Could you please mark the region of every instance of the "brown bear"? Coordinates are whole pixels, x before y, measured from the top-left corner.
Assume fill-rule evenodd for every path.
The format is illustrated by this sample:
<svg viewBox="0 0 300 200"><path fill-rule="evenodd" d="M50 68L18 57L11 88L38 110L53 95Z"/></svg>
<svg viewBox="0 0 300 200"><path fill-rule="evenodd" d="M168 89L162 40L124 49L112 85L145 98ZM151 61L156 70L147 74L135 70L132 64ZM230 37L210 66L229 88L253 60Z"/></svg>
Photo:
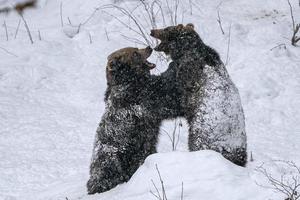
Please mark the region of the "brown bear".
<svg viewBox="0 0 300 200"><path fill-rule="evenodd" d="M236 164L241 166L245 166L247 159L247 141L245 129L245 120L240 97L238 90L232 81L226 69L217 52L213 49L205 44L195 30L193 24L181 25L167 27L162 29L157 29L151 30L151 36L162 41L154 50L163 52L171 57L172 61L170 64L175 72L176 76L175 78L177 90L177 94L181 95L179 98L180 103L179 111L187 119L189 126L189 149L192 151L207 149L214 150L221 153L224 157Z"/></svg>
<svg viewBox="0 0 300 200"><path fill-rule="evenodd" d="M150 71L155 65L146 60L151 55L152 51L150 47L143 49L133 48L129 47L118 50L110 55L108 58L106 70L107 74L107 88L105 96L106 107L101 121L97 130L90 169L90 178L87 184L88 193L91 194L104 192L114 187L119 184L127 181L144 161L147 156L156 152L156 145L162 120L169 118L173 118L179 115L178 111L179 103L176 92L176 86L173 82L175 74L171 68L159 76L154 75L150 75Z"/></svg>

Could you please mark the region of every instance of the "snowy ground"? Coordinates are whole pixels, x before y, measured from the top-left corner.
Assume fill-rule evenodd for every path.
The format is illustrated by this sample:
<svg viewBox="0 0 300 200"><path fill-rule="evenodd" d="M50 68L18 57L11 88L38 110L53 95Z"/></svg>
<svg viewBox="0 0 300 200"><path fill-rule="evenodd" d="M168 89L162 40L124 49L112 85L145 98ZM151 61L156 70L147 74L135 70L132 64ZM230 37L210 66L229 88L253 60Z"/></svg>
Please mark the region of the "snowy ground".
<svg viewBox="0 0 300 200"><path fill-rule="evenodd" d="M180 141L176 152L172 152L171 144L164 130L171 133L175 122L164 123L158 148L160 153L150 156L128 183L121 185L107 193L90 196L86 195L85 184L88 178L88 169L96 127L104 110L103 95L106 87L105 72L106 57L110 52L125 46L136 46L133 42L128 41L120 35L135 37L133 33L116 19L100 11L94 14L91 19L81 26L80 31L76 34L78 25L85 22L97 7L112 2L108 0L96 1L64 0L62 4L64 27L61 27L60 14L60 0L39 1L38 9L26 11L24 15L33 36L34 44L30 43L26 30L22 22L16 40L14 38L19 19L18 14L0 15L0 23L6 22L8 29L8 41L6 41L5 29L1 26L0 39L0 200L36 200L85 199L126 199L156 199L149 191L155 191L151 179L159 186L159 180L155 167L156 163L165 182L168 199L180 199L182 181L184 186L184 199L189 200L215 199L230 200L240 199L247 200L283 199L282 195L258 186L256 183L267 184L262 176L256 173L254 169L263 163L275 176L279 175L280 167L273 160L292 160L300 165L300 47L292 47L288 39L292 33L288 3L284 0L244 0L236 1L232 0L216 1L207 0L195 1L191 9L187 0L182 2L185 12L178 17L184 24L192 22L204 41L216 49L226 61L229 26L231 30L228 71L239 89L245 111L249 152L252 152L254 160L245 169L235 166L214 152L206 151L188 153L186 145L187 132L186 123L180 130ZM134 27L127 17L111 9L110 13ZM219 8L225 35L222 35L216 19ZM125 4L120 1L120 6L132 9L136 6L136 1L129 1ZM300 21L300 8L294 0L295 19ZM166 68L161 66L155 73L162 71ZM68 16L74 27L68 25ZM41 34L41 42L38 36L38 30ZM150 30L146 23L146 29ZM90 44L89 34L92 40ZM140 19L144 21L141 14Z"/></svg>

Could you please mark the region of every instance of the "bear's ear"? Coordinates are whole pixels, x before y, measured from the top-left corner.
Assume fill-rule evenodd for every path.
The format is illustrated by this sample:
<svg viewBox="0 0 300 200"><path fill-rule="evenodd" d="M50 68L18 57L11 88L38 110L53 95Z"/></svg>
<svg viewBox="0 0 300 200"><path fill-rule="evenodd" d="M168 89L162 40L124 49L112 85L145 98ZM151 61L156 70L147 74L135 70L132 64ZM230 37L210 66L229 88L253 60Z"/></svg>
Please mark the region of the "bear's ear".
<svg viewBox="0 0 300 200"><path fill-rule="evenodd" d="M118 62L114 59L112 60L108 60L106 68L107 70L107 72L111 72L116 71L117 63Z"/></svg>
<svg viewBox="0 0 300 200"><path fill-rule="evenodd" d="M192 23L188 23L186 26L187 29L194 30L194 25Z"/></svg>
<svg viewBox="0 0 300 200"><path fill-rule="evenodd" d="M178 24L176 28L179 30L184 28L184 25L182 24Z"/></svg>

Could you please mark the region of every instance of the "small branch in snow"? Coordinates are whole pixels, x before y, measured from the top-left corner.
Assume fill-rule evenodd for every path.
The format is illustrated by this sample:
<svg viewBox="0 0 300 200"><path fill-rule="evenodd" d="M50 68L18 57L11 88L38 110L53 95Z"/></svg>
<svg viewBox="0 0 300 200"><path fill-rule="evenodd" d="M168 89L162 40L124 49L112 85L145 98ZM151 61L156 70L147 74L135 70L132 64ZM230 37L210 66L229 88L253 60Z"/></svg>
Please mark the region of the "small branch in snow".
<svg viewBox="0 0 300 200"><path fill-rule="evenodd" d="M229 61L229 53L230 49L231 35L231 25L230 23L229 32L228 39L227 48L227 52L225 65L226 67Z"/></svg>
<svg viewBox="0 0 300 200"><path fill-rule="evenodd" d="M250 157L250 162L253 162L254 161L252 152L251 150Z"/></svg>
<svg viewBox="0 0 300 200"><path fill-rule="evenodd" d="M21 21L21 20L20 18L16 29L16 30L15 34L14 39L16 39L19 29Z"/></svg>
<svg viewBox="0 0 300 200"><path fill-rule="evenodd" d="M72 27L72 25L71 21L69 17L67 17L69 23Z"/></svg>
<svg viewBox="0 0 300 200"><path fill-rule="evenodd" d="M6 35L6 39L8 42L8 33L7 26L5 21L4 19L4 24L3 25L5 29Z"/></svg>
<svg viewBox="0 0 300 200"><path fill-rule="evenodd" d="M174 18L174 22L175 24L173 25L177 25L177 14L178 10L179 0L175 0L175 5Z"/></svg>
<svg viewBox="0 0 300 200"><path fill-rule="evenodd" d="M218 9L217 13L218 17L217 21L221 30L221 31L224 36L225 33L222 26L222 22L220 17L220 13Z"/></svg>
<svg viewBox="0 0 300 200"><path fill-rule="evenodd" d="M289 5L291 18L292 20L293 30L295 30L295 22L293 13L293 9L291 4L289 0L287 0L287 1Z"/></svg>
<svg viewBox="0 0 300 200"><path fill-rule="evenodd" d="M269 50L271 51L275 50L274 49L282 47L283 46L286 50L286 45L284 43L280 43L282 44L277 45Z"/></svg>
<svg viewBox="0 0 300 200"><path fill-rule="evenodd" d="M91 34L90 33L89 31L88 35L89 33L89 39L91 45L93 43Z"/></svg>
<svg viewBox="0 0 300 200"><path fill-rule="evenodd" d="M23 20L25 28L26 28L29 38L31 42L32 45L34 43L32 37L30 30L26 21L22 14L18 14L20 15L22 20Z"/></svg>
<svg viewBox="0 0 300 200"><path fill-rule="evenodd" d="M42 40L40 30L38 30L38 35L40 42Z"/></svg>
<svg viewBox="0 0 300 200"><path fill-rule="evenodd" d="M166 0L166 3L169 15L170 15L170 21L172 25L176 25L173 18L173 14L171 13L173 13L171 8L169 4L169 2L170 1Z"/></svg>
<svg viewBox="0 0 300 200"><path fill-rule="evenodd" d="M150 192L153 196L159 200L167 200L166 190L165 187L164 182L162 178L161 174L158 168L157 163L155 166L159 179L161 190L161 192L156 185L152 179L151 181L155 189L155 194L151 189ZM183 183L182 181L181 187L181 191L180 200L183 200Z"/></svg>
<svg viewBox="0 0 300 200"><path fill-rule="evenodd" d="M192 2L192 0L189 0L189 5L190 11L190 15L193 15Z"/></svg>
<svg viewBox="0 0 300 200"><path fill-rule="evenodd" d="M256 171L260 173L268 180L269 184L270 185L262 185L258 183L255 183L258 185L264 188L271 189L275 191L285 195L286 196L286 200L296 200L300 199L300 167L295 164L294 162L290 161L275 161L280 163L285 166L279 171L283 171L281 175L277 178L275 177L262 166L256 168Z"/></svg>
<svg viewBox="0 0 300 200"><path fill-rule="evenodd" d="M126 40L132 42L136 44L138 44L146 46L148 45L144 42L138 39L133 37L129 37L123 34L120 35Z"/></svg>
<svg viewBox="0 0 300 200"><path fill-rule="evenodd" d="M296 36L296 35L299 31L300 28L300 24L297 24L295 29L293 33L292 40L291 41L293 46L297 46L295 45L300 41L300 37Z"/></svg>
<svg viewBox="0 0 300 200"><path fill-rule="evenodd" d="M183 192L184 190L183 183L182 181L181 194L181 200L183 200Z"/></svg>
<svg viewBox="0 0 300 200"><path fill-rule="evenodd" d="M102 9L116 9L131 19L134 23L138 29L140 31L134 31L138 34L141 35L149 46L151 45L151 41L148 39L146 30L145 29L141 23L139 21L137 17L136 17L132 14L126 9L119 6L114 5L112 4L108 4ZM130 27L130 26L123 22L122 24L125 24L128 28L129 26L130 30L135 30ZM112 17L116 18L120 23L122 21L115 16Z"/></svg>
<svg viewBox="0 0 300 200"><path fill-rule="evenodd" d="M81 25L81 22L78 26L77 33L77 35L80 31Z"/></svg>
<svg viewBox="0 0 300 200"><path fill-rule="evenodd" d="M297 36L297 34L299 31L300 27L300 23L298 24L295 23L294 15L293 13L293 9L291 4L289 0L287 0L290 10L290 14L292 22L293 30L293 34L291 39L291 43L293 46L297 46L295 45L300 41L300 37Z"/></svg>
<svg viewBox="0 0 300 200"><path fill-rule="evenodd" d="M95 9L89 17L83 22L80 24L84 25L90 21L93 17L99 10L101 8L95 8Z"/></svg>
<svg viewBox="0 0 300 200"><path fill-rule="evenodd" d="M61 27L63 27L63 14L62 11L63 13L62 9L62 5L63 7L62 2L61 0L60 7L60 15Z"/></svg>
<svg viewBox="0 0 300 200"><path fill-rule="evenodd" d="M158 168L157 163L156 166L155 165L158 174L161 186L161 188L163 196L163 200L167 200L166 192L163 180L162 179L161 174Z"/></svg>
<svg viewBox="0 0 300 200"><path fill-rule="evenodd" d="M107 29L105 27L105 32L107 40L108 42L110 40L108 34Z"/></svg>
<svg viewBox="0 0 300 200"><path fill-rule="evenodd" d="M6 53L15 57L19 57L13 53L2 47L0 47L0 49L6 52Z"/></svg>

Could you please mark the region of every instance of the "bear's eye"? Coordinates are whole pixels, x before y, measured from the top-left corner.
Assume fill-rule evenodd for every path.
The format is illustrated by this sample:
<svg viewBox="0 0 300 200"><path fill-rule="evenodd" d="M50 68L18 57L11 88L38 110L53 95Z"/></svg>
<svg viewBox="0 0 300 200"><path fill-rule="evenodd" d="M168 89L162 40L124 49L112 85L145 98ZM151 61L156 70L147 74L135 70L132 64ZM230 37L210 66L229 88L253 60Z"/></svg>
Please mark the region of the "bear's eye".
<svg viewBox="0 0 300 200"><path fill-rule="evenodd" d="M137 61L141 60L141 56L138 52L134 52L133 55L133 60Z"/></svg>

